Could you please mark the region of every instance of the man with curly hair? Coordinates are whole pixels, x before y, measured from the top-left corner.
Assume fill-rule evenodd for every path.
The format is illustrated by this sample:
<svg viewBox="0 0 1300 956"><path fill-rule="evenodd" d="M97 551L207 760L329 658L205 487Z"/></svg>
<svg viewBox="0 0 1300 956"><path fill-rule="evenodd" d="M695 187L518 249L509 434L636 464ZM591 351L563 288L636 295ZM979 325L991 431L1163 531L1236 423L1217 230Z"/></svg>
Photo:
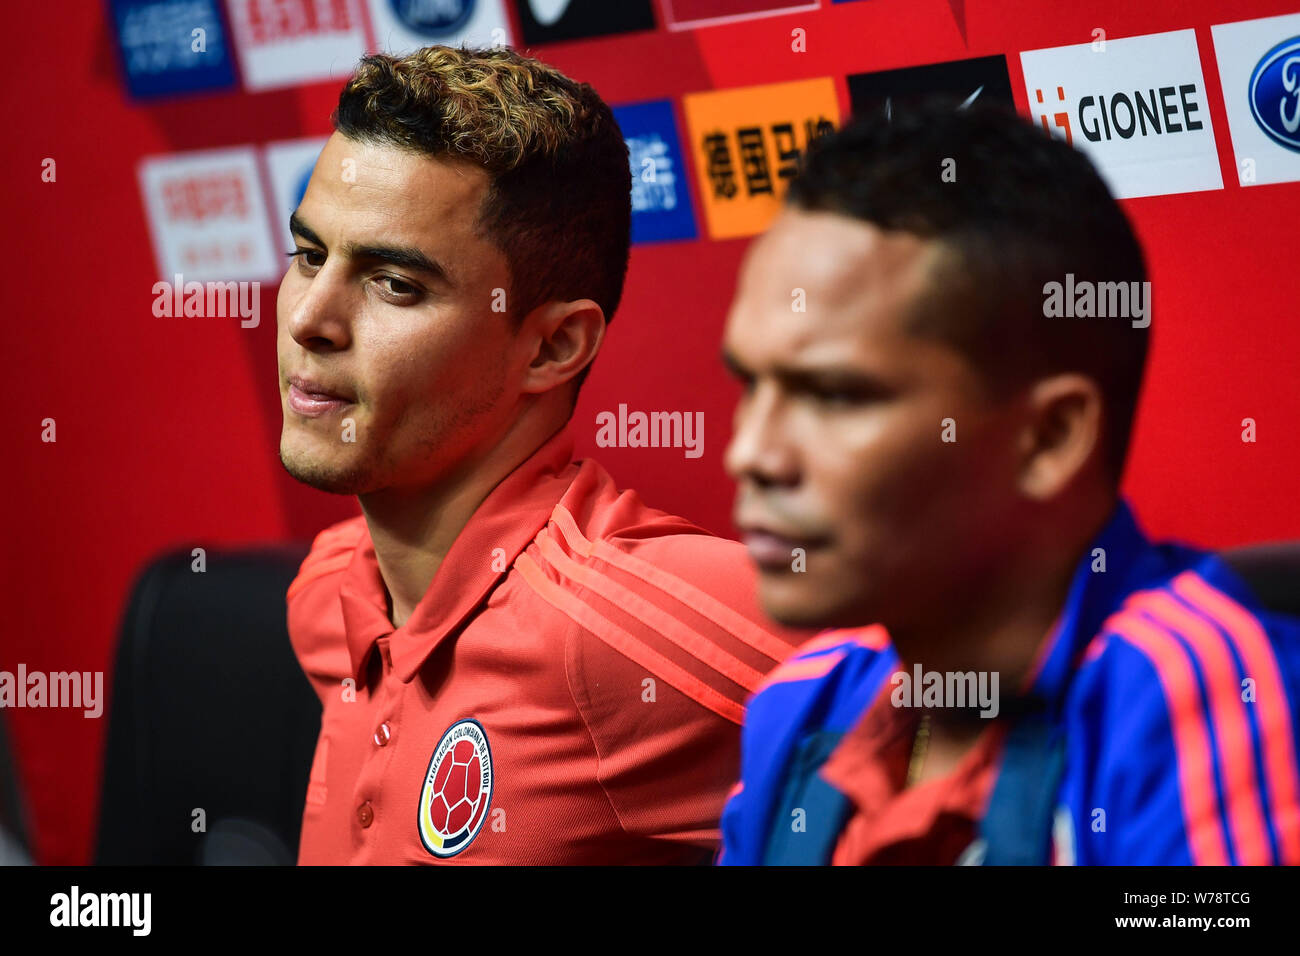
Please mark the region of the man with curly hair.
<svg viewBox="0 0 1300 956"><path fill-rule="evenodd" d="M574 463L568 423L578 391L620 300L629 253L631 176L627 147L609 108L590 87L510 50L429 47L403 57L368 55L340 94L334 127L290 225L297 247L279 291L277 314L283 465L295 478L324 491L357 496L363 514L321 532L288 593L288 621L294 649L324 708L303 820L299 863L707 863L717 843L721 805L736 771L744 699L799 638L764 625L743 547L643 504L590 459Z"/></svg>

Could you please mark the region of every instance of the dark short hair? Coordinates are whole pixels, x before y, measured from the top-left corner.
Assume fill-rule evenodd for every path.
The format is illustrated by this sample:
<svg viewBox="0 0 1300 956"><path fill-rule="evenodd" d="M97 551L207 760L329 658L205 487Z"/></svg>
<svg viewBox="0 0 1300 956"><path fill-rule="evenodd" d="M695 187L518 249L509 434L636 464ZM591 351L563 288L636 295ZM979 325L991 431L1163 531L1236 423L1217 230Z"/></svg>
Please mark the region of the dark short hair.
<svg viewBox="0 0 1300 956"><path fill-rule="evenodd" d="M1149 332L1122 318L1049 318L1044 315L1045 285L1073 274L1076 282L1146 282L1147 276L1142 250L1128 219L1087 157L1007 109L992 105L958 109L954 100L933 99L859 117L812 143L786 198L799 209L832 212L940 242L944 250L930 290L921 295L910 318L909 331L943 340L969 359L996 393L1004 394L1051 374L1074 370L1096 380L1104 396L1104 460L1116 484L1122 474L1146 360Z"/></svg>
<svg viewBox="0 0 1300 956"><path fill-rule="evenodd" d="M511 275L507 312L518 322L535 307L553 300L593 299L611 321L620 301L630 252L631 178L628 148L611 110L590 85L574 81L552 67L504 47L481 49L429 46L401 57L382 54L367 55L342 91L332 120L337 131L350 139L398 147L435 158L457 158L476 163L488 172L491 185L479 212L478 228L505 254ZM575 379L580 387L589 367Z"/></svg>

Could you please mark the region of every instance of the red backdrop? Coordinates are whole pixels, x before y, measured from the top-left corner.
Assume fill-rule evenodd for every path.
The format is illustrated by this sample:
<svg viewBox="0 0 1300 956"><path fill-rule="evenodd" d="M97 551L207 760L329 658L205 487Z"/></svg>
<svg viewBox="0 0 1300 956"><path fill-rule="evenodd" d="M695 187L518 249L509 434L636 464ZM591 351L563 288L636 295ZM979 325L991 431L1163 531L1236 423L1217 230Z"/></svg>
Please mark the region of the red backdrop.
<svg viewBox="0 0 1300 956"><path fill-rule="evenodd" d="M157 551L178 545L217 547L310 536L328 523L356 512L356 503L300 487L282 472L276 453L280 423L273 321L245 330L235 322L157 320L151 310L156 269L135 172L141 156L326 134L339 84L330 82L274 92L203 95L143 106L127 100L103 5L64 1L26 5L5 29L7 147L3 152L5 300L12 385L3 417L6 495L12 509L3 546L5 605L0 670L104 670L108 688L115 635L132 576ZM1005 53L1018 106L1028 114L1018 51L1089 41L1098 26L1114 38L1195 27L1225 183L1221 190L1126 201L1147 249L1156 298L1154 351L1126 488L1150 531L1212 546L1300 535L1300 506L1296 498L1298 395L1294 236L1300 184L1238 187L1209 25L1295 11L1295 0L1130 2L1094 0L1089 11L1031 0L970 5L944 0L863 0L813 11L681 32L655 31L536 48L532 52L594 86L613 104L672 97L681 120L681 96L689 92L813 77L835 77L842 114L849 114L846 74ZM728 534L730 490L721 466L735 392L720 370L716 353L733 280L747 240L698 240L635 247L624 301L576 412L580 455L593 453L651 503ZM9 711L39 863L86 863L92 847L105 719L85 719L78 709ZM632 409L702 409L707 429L703 458L686 460L679 449L595 449L595 413L624 402ZM46 156L58 160L57 183L42 183L39 170ZM790 30L806 29L808 54L790 52ZM41 443L41 422L56 418L58 443ZM1258 421L1258 442L1240 440L1245 416ZM275 288L263 286L262 316L274 316Z"/></svg>

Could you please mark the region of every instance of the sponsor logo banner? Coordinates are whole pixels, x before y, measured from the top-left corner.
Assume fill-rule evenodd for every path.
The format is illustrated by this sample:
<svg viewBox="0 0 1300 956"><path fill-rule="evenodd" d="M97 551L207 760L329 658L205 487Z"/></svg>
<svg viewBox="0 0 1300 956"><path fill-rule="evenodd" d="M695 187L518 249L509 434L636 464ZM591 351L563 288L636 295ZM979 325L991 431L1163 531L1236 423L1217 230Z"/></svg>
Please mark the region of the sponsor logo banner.
<svg viewBox="0 0 1300 956"><path fill-rule="evenodd" d="M398 56L429 45L488 47L514 44L504 0L367 0L377 49Z"/></svg>
<svg viewBox="0 0 1300 956"><path fill-rule="evenodd" d="M351 73L366 47L360 0L228 0L228 9L239 55L243 85L250 90L264 90L323 80L342 79Z"/></svg>
<svg viewBox="0 0 1300 956"><path fill-rule="evenodd" d="M267 145L265 152L274 205L272 214L277 245L286 253L294 250L295 244L288 227L289 217L296 210L304 195L317 159L328 138L324 137L271 143Z"/></svg>
<svg viewBox="0 0 1300 956"><path fill-rule="evenodd" d="M112 0L111 9L118 50L123 64L129 93L135 98L149 98L174 94L233 88L236 82L233 60L217 0Z"/></svg>
<svg viewBox="0 0 1300 956"><path fill-rule="evenodd" d="M178 272L195 281L216 280L256 280L278 278L281 271L267 227L267 210L259 176L256 153L252 146L143 158L139 168L139 179L154 246L158 275L169 278Z"/></svg>
<svg viewBox="0 0 1300 956"><path fill-rule="evenodd" d="M672 103L669 99L614 107L613 112L628 145L632 179L632 243L637 243L697 238L697 230L687 186L683 157L674 118Z"/></svg>
<svg viewBox="0 0 1300 956"><path fill-rule="evenodd" d="M679 30L710 26L799 11L815 10L819 8L817 0L727 0L662 0L664 21L669 30Z"/></svg>
<svg viewBox="0 0 1300 956"><path fill-rule="evenodd" d="M851 75L847 78L852 114L857 115L890 110L895 105L914 102L936 94L955 98L961 106L992 100L1014 108L1014 100L1005 55L995 55L907 68Z"/></svg>
<svg viewBox="0 0 1300 956"><path fill-rule="evenodd" d="M784 83L690 94L683 98L686 121L697 171L697 181L709 234L714 240L748 236L762 232L778 211L790 178L794 177L804 150L812 140L839 125L840 117L834 82L829 77Z"/></svg>
<svg viewBox="0 0 1300 956"><path fill-rule="evenodd" d="M605 0L514 0L525 43L530 45L574 40L637 31L654 30L656 25L650 0L620 0L616 3Z"/></svg>
<svg viewBox="0 0 1300 956"><path fill-rule="evenodd" d="M1031 116L1054 135L1065 140L1089 155L1117 199L1222 188L1222 179L1194 29L1025 52L1021 56Z"/></svg>
<svg viewBox="0 0 1300 956"><path fill-rule="evenodd" d="M1300 13L1283 16L1211 26L1232 143L1238 181L1243 185L1300 181Z"/></svg>

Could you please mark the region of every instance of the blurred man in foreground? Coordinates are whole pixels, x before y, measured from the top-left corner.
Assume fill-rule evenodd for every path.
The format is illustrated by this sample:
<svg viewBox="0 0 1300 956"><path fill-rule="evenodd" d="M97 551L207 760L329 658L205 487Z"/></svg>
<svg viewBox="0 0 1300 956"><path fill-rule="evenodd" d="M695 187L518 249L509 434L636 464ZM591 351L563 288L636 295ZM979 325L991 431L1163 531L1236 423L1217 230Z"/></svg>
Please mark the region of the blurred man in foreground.
<svg viewBox="0 0 1300 956"><path fill-rule="evenodd" d="M1205 864L1300 863L1296 706L1300 699L1300 621L1268 613L1215 555L1147 542L1118 491L1147 352L1150 298L1143 256L1128 221L1085 156L1007 112L942 105L856 121L813 148L775 225L748 251L725 336L724 359L745 386L726 463L738 483L736 518L759 570L761 602L785 624L845 628L810 643L768 677L746 715L741 777L724 813L724 863L945 864L955 863ZM795 289L806 295L806 312L791 309Z"/></svg>

